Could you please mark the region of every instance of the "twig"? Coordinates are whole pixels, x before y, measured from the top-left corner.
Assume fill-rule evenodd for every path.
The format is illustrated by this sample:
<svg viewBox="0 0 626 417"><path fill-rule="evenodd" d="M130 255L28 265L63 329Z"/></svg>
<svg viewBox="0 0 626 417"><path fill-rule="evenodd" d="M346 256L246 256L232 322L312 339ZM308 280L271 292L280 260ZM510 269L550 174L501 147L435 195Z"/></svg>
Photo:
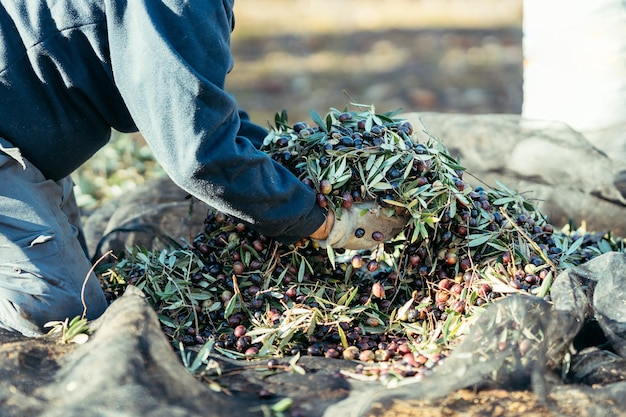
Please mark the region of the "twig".
<svg viewBox="0 0 626 417"><path fill-rule="evenodd" d="M510 223L529 243L541 257L544 261L552 267L555 273L557 272L557 268L555 264L549 259L539 247L536 242L531 239L524 230L517 225L504 209L503 207L500 207L500 211L502 214Z"/></svg>
<svg viewBox="0 0 626 417"><path fill-rule="evenodd" d="M94 271L96 266L106 258L107 256L112 254L112 250L110 250L105 253L92 265L85 278L82 285L81 292L81 302L83 306L83 312L81 318L85 320L87 309L85 298L85 291L87 282L91 275ZM113 255L116 259L118 258Z"/></svg>

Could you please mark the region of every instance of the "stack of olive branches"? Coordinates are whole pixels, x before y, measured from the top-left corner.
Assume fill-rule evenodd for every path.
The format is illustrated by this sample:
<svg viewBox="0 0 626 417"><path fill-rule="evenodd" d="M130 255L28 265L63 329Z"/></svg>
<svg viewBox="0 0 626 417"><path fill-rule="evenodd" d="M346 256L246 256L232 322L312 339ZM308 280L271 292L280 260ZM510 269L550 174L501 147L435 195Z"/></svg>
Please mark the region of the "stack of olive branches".
<svg viewBox="0 0 626 417"><path fill-rule="evenodd" d="M409 216L408 225L398 237L370 251L323 250L307 239L287 247L250 229L237 220L218 212L209 213L194 242L187 248L155 253L132 248L105 279L111 291L118 294L125 285L135 284L144 291L159 314L164 330L174 341L193 346L214 339L213 348L232 357L260 357L305 354L380 362L395 361L413 369L428 366L467 330L467 326L487 302L509 293L529 293L548 298L551 281L560 270L621 246L609 236L592 238L584 233L555 230L542 213L521 195L499 183L493 188L483 184L473 188L465 179L466 171L439 140L425 131L426 140L420 143L412 125L392 112L378 114L372 107L357 105L355 111L331 109L325 117L311 111L312 123L300 122L289 125L286 111L277 115L262 149L315 191L317 204L339 212L359 201L376 202L385 216Z"/></svg>

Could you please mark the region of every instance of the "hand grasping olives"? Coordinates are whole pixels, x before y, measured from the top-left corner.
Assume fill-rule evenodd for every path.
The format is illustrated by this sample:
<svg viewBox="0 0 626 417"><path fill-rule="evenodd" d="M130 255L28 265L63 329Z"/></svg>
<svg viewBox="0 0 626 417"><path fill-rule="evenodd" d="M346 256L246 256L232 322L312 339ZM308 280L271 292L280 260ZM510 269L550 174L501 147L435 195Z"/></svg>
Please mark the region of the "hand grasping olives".
<svg viewBox="0 0 626 417"><path fill-rule="evenodd" d="M375 202L354 203L349 209L343 209L334 216L334 224L327 238L326 239L316 240L322 247L330 246L334 248L340 248L356 250L372 249L382 242L393 239L406 226L408 218L395 215L390 217L385 214Z"/></svg>

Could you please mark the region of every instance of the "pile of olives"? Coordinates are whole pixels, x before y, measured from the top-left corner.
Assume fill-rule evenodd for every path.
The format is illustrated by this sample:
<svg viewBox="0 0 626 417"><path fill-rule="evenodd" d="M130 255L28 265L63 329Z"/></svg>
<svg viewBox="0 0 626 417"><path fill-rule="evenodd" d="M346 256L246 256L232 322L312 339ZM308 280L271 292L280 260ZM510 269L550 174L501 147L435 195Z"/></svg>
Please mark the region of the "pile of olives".
<svg viewBox="0 0 626 417"><path fill-rule="evenodd" d="M312 111L313 123L299 122L289 126L286 113L278 114L262 149L316 192L318 205L338 211L362 201L373 201L392 216L401 214L410 218L405 230L391 241L381 242L376 250L352 251L320 249L313 241L303 240L289 247L263 235L236 219L211 210L185 256L192 255L191 266L181 265L179 286L187 286L190 294L200 294L173 308L174 302L153 292L148 296L163 319L163 329L174 340L188 345L201 344L214 337L216 349L236 357L247 358L302 354L374 362L393 362L402 375L413 375L431 367L444 356L447 344L455 335L440 331L453 327L487 302L511 292L525 292L548 297L550 280L564 267L581 263L615 246L609 237L589 237L555 230L542 213L520 195L499 183L497 188L473 187L464 180L464 168L451 156L441 141L426 132L427 141L419 142L413 126L392 112L377 115L371 107L354 111L331 109L324 119ZM145 262L126 265L127 282L150 289L149 281L156 275Z"/></svg>

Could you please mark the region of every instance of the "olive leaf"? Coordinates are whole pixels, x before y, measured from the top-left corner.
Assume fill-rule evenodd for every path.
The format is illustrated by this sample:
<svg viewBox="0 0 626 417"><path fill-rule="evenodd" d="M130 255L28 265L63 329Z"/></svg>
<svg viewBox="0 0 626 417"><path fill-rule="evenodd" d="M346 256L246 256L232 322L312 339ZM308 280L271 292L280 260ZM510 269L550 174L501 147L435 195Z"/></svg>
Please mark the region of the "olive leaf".
<svg viewBox="0 0 626 417"><path fill-rule="evenodd" d="M309 113L314 123L316 123L319 128L325 132L329 132L329 129L324 121L318 113L311 109Z"/></svg>

